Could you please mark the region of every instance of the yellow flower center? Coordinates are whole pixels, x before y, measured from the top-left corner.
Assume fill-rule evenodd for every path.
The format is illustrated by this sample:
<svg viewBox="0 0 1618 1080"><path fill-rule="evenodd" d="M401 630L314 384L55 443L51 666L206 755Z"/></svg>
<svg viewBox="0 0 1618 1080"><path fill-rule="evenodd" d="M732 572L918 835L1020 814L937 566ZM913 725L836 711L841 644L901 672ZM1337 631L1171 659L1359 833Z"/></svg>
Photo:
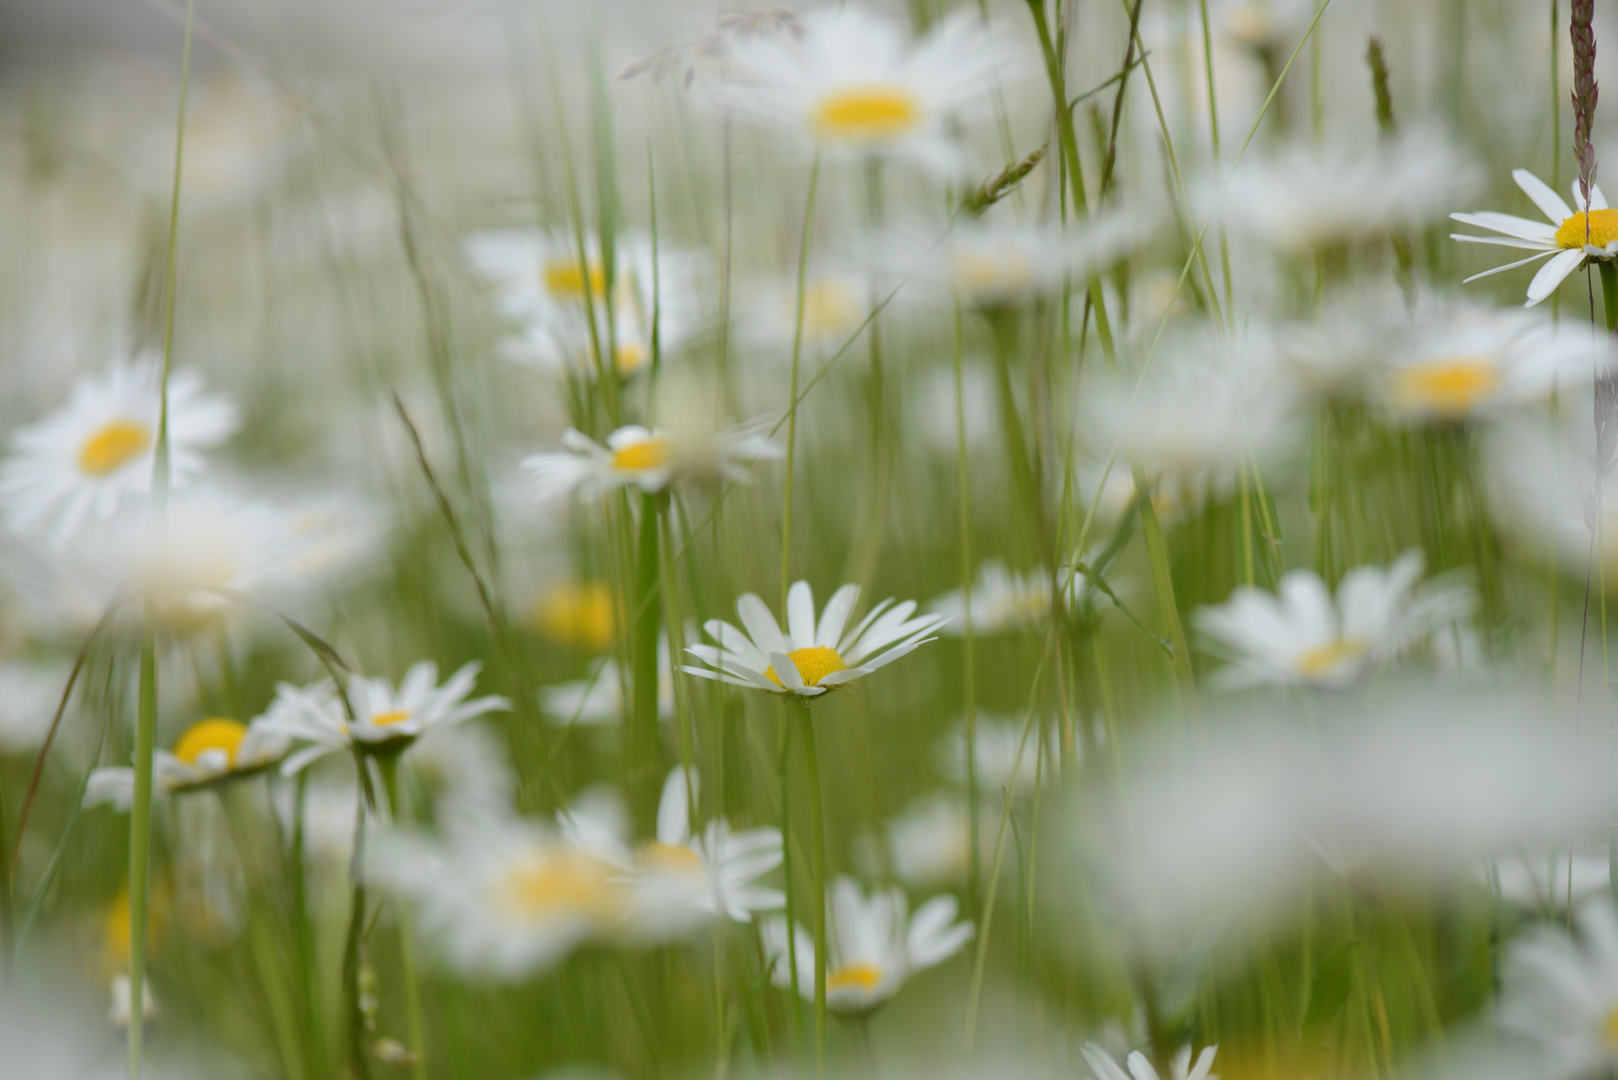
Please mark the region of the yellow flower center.
<svg viewBox="0 0 1618 1080"><path fill-rule="evenodd" d="M701 856L694 850L687 846L666 844L659 842L650 842L641 849L640 856L641 861L646 867L655 871L683 873L700 873L702 868Z"/></svg>
<svg viewBox="0 0 1618 1080"><path fill-rule="evenodd" d="M508 870L496 885L496 900L502 911L515 918L541 917L571 910L598 911L607 897L608 887L603 864L584 854L558 853L529 856Z"/></svg>
<svg viewBox="0 0 1618 1080"><path fill-rule="evenodd" d="M649 350L644 346L636 342L626 342L616 345L614 361L619 374L626 375L632 374L640 370L647 362L649 355Z"/></svg>
<svg viewBox="0 0 1618 1080"><path fill-rule="evenodd" d="M1556 231L1555 238L1557 245L1564 249L1581 249L1588 243L1601 248L1618 239L1618 209L1597 209L1589 212L1578 211L1564 221Z"/></svg>
<svg viewBox="0 0 1618 1080"><path fill-rule="evenodd" d="M1395 374L1393 389L1396 403L1407 410L1428 412L1451 418L1466 416L1493 398L1499 389L1501 381L1498 365L1487 357L1454 357L1433 360L1402 369Z"/></svg>
<svg viewBox="0 0 1618 1080"><path fill-rule="evenodd" d="M1614 1005L1606 1014L1601 1025L1600 1032L1603 1039L1609 1048L1618 1049L1618 1005Z"/></svg>
<svg viewBox="0 0 1618 1080"><path fill-rule="evenodd" d="M837 968L827 973L826 986L828 992L857 988L868 992L872 991L881 983L883 975L882 969L871 963L854 963Z"/></svg>
<svg viewBox="0 0 1618 1080"><path fill-rule="evenodd" d="M953 256L954 281L957 291L970 294L974 293L1015 291L1024 287L1032 280L1032 266L1025 252L1013 249L996 252L957 250Z"/></svg>
<svg viewBox="0 0 1618 1080"><path fill-rule="evenodd" d="M825 95L814 107L811 120L814 131L822 138L868 144L891 140L909 132L919 125L922 115L921 105L912 91L903 86L877 84L843 88Z"/></svg>
<svg viewBox="0 0 1618 1080"><path fill-rule="evenodd" d="M393 710L374 715L371 720L372 727L388 727L402 723L410 719L413 714L408 710Z"/></svg>
<svg viewBox="0 0 1618 1080"><path fill-rule="evenodd" d="M847 665L834 649L823 646L811 646L794 650L787 654L797 669L804 684L808 686L816 686L822 678L832 673L847 670ZM765 670L764 675L779 686L784 686L772 665Z"/></svg>
<svg viewBox="0 0 1618 1080"><path fill-rule="evenodd" d="M78 465L82 472L95 477L104 477L114 472L145 451L152 441L148 426L129 419L114 419L101 426L81 445L78 456Z"/></svg>
<svg viewBox="0 0 1618 1080"><path fill-rule="evenodd" d="M1298 673L1307 678L1317 678L1327 675L1344 663L1356 661L1370 651L1370 643L1358 638L1338 638L1327 644L1308 650L1297 659Z"/></svg>
<svg viewBox="0 0 1618 1080"><path fill-rule="evenodd" d="M604 268L599 261L589 261L587 270L574 258L546 260L542 270L543 285L550 294L568 300L581 302L585 299L586 284L592 297L602 297L606 290L606 281Z"/></svg>
<svg viewBox="0 0 1618 1080"><path fill-rule="evenodd" d="M802 323L804 337L812 339L825 338L852 327L862 313L863 305L856 291L848 282L838 279L828 279L809 283L804 290Z"/></svg>
<svg viewBox="0 0 1618 1080"><path fill-rule="evenodd" d="M652 470L667 465L671 456L671 450L667 439L661 436L654 436L644 440L626 445L614 452L612 456L612 466L619 471L632 472Z"/></svg>
<svg viewBox="0 0 1618 1080"><path fill-rule="evenodd" d="M194 767L202 764L205 755L224 754L226 770L236 765L237 753L247 734L246 726L234 720L225 718L208 718L198 722L185 731L172 750L176 758Z"/></svg>
<svg viewBox="0 0 1618 1080"><path fill-rule="evenodd" d="M576 646L595 652L605 651L613 645L616 635L615 607L610 589L603 583L564 584L546 593L536 606L535 626L543 636L561 644Z"/></svg>

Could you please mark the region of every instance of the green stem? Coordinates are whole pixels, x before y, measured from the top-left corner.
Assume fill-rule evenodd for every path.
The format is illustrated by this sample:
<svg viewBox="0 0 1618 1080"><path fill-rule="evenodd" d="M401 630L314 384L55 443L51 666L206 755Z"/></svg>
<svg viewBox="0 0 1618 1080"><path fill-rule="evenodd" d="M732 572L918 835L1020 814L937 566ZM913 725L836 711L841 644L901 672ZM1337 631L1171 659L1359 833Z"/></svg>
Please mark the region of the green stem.
<svg viewBox="0 0 1618 1080"><path fill-rule="evenodd" d="M667 496L644 493L641 500L641 516L637 564L637 584L634 603L635 618L632 645L632 708L626 741L628 761L627 774L636 826L643 835L650 835L655 821L658 786L661 770L659 758L659 704L658 645L661 620L661 569L659 544L660 520L667 504Z"/></svg>
<svg viewBox="0 0 1618 1080"><path fill-rule="evenodd" d="M155 652L156 602L148 598L145 605L145 625L141 637L137 720L134 765L134 797L131 816L129 870L130 922L130 1021L128 1044L128 1073L131 1080L139 1080L143 1055L144 982L146 969L152 798L157 694Z"/></svg>
<svg viewBox="0 0 1618 1080"><path fill-rule="evenodd" d="M1173 647L1173 664L1183 703L1188 712L1195 714L1197 707L1197 694L1191 660L1174 592L1166 543L1152 503L1152 492L1144 474L1136 468L1134 479L1137 495L1136 501L1149 558L1154 585L1170 642Z"/></svg>
<svg viewBox="0 0 1618 1080"><path fill-rule="evenodd" d="M294 798L290 860L291 920L302 984L300 1001L307 1038L310 1043L308 1057L320 1066L319 1071L323 1072L327 1061L317 953L309 912L305 839L306 834L308 769L299 772Z"/></svg>
<svg viewBox="0 0 1618 1080"><path fill-rule="evenodd" d="M974 574L971 540L971 505L964 395L964 357L961 309L957 305L955 312L954 376L956 398L958 515L963 601L963 702L965 713L965 740L969 827L969 874L967 886L968 908L977 919L981 852L978 833L979 789L976 765L976 733L977 721L972 608L972 589Z"/></svg>
<svg viewBox="0 0 1618 1080"><path fill-rule="evenodd" d="M427 1080L425 1026L420 988L416 966L409 908L402 898L396 898L395 910L398 929L402 977L405 984L407 1021L412 1053L412 1075L415 1080ZM404 811L398 777L398 754L390 754L378 758L389 807L390 821L397 825Z"/></svg>
<svg viewBox="0 0 1618 1080"><path fill-rule="evenodd" d="M824 822L819 765L811 713L808 704L798 704L798 714L802 733L809 802L811 835L813 906L813 928L815 947L814 1023L817 1076L825 1077L827 1070L826 972L827 960L825 853Z"/></svg>
<svg viewBox="0 0 1618 1080"><path fill-rule="evenodd" d="M800 237L800 247L797 271L796 304L791 365L787 445L786 449L782 519L781 593L782 608L784 612L790 583L790 551L794 470L798 408L798 393L807 283L807 267L820 164L818 153L811 168Z"/></svg>
<svg viewBox="0 0 1618 1080"><path fill-rule="evenodd" d="M361 868L363 863L365 813L370 785L364 758L356 753L354 757L357 773L358 786L353 848L350 864L351 902L343 962L343 980L345 989L348 1027L348 1055L351 1080L368 1080L370 1074L365 1049L366 1015L362 944L365 928L366 892Z"/></svg>
<svg viewBox="0 0 1618 1080"><path fill-rule="evenodd" d="M1610 334L1618 330L1618 266L1612 259L1599 259L1595 260L1600 272L1607 330Z"/></svg>

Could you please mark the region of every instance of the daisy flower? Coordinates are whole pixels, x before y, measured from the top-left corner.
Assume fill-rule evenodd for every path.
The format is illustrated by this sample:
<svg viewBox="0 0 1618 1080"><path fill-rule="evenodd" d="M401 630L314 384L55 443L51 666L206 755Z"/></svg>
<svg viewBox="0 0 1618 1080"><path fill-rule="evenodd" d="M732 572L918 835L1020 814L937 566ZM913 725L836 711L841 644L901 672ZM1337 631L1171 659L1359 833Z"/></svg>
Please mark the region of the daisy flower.
<svg viewBox="0 0 1618 1080"><path fill-rule="evenodd" d="M519 979L556 965L577 945L611 931L621 920L625 901L615 868L564 839L555 829L524 820L501 818L456 824L443 840L402 833L383 833L370 850L367 873L370 879L407 895L421 933L440 944L445 960L457 970L507 980Z"/></svg>
<svg viewBox="0 0 1618 1080"><path fill-rule="evenodd" d="M1469 277L1467 282L1549 258L1529 283L1526 306L1533 307L1550 295L1566 278L1589 259L1618 260L1618 211L1610 209L1599 186L1592 183L1587 210L1575 211L1546 184L1524 168L1511 174L1519 187L1549 220L1548 224L1498 212L1452 213L1451 218L1464 224L1489 230L1499 236L1452 235L1452 239L1531 251L1535 254ZM1584 202L1575 179L1572 186L1575 205Z"/></svg>
<svg viewBox="0 0 1618 1080"><path fill-rule="evenodd" d="M769 827L734 833L725 821L714 821L699 832L692 829L688 811L696 796L695 778L688 782L683 769L671 771L660 798L654 839L635 848L623 837L620 814L592 814L581 805L558 816L565 835L583 850L618 869L629 894L626 933L639 939L662 939L687 933L720 917L744 923L756 912L779 910L785 903L781 891L756 885L757 879L777 868L783 860L780 831Z"/></svg>
<svg viewBox="0 0 1618 1080"><path fill-rule="evenodd" d="M353 747L371 755L402 752L427 730L451 725L510 706L504 697L488 696L467 701L481 664L472 661L456 671L441 687L437 683L437 667L433 661L421 661L410 668L396 690L388 680L353 674L348 680L348 700L355 714L351 721L333 684L327 680L302 688L283 683L277 686L278 701L262 722L269 731L312 743L286 760L281 771L290 776L329 753Z"/></svg>
<svg viewBox="0 0 1618 1080"><path fill-rule="evenodd" d="M1609 860L1606 854L1572 853L1565 850L1556 851L1540 848L1497 858L1477 868L1477 875L1484 885L1497 892L1503 902L1525 912L1535 912L1549 916L1565 911L1568 905L1568 887L1571 879L1573 902L1578 904L1597 894L1607 895L1610 878Z"/></svg>
<svg viewBox="0 0 1618 1080"><path fill-rule="evenodd" d="M922 40L911 45L899 24L854 5L813 10L800 19L801 32L793 37L753 37L735 42L729 76L717 90L720 103L732 111L771 125L786 125L828 152L848 157L904 157L940 173L958 165L960 151L948 128L951 118L988 109L997 79L1027 70L1018 53L991 36L975 16L963 10L943 20Z"/></svg>
<svg viewBox="0 0 1618 1080"><path fill-rule="evenodd" d="M560 723L590 726L619 724L627 712L633 691L633 678L612 658L601 660L589 678L541 688L539 692L541 704L547 715ZM673 666L666 637L660 637L658 648L658 712L661 719L671 719L675 713Z"/></svg>
<svg viewBox="0 0 1618 1080"><path fill-rule="evenodd" d="M1127 1071L1102 1047L1094 1043L1085 1043L1081 1048L1081 1052L1098 1080L1161 1080L1160 1075L1148 1059L1139 1051L1131 1052L1126 1059ZM1170 1080L1218 1080L1218 1075L1211 1072L1217 1049L1217 1045L1204 1047L1193 1063L1191 1045L1184 1045L1175 1055L1170 1064Z"/></svg>
<svg viewBox="0 0 1618 1080"><path fill-rule="evenodd" d="M161 407L161 361L155 354L145 353L130 361L116 361L100 376L84 376L75 384L69 403L55 414L12 435L13 456L0 466L0 499L8 523L21 532L47 532L60 542L75 532L87 518L110 519L126 499L150 491ZM192 371L171 372L168 389L170 479L176 488L189 482L205 469L203 452L223 442L237 427L237 412L226 397L204 394L201 378Z"/></svg>
<svg viewBox="0 0 1618 1080"><path fill-rule="evenodd" d="M563 436L564 452L530 455L521 464L532 483L535 496L543 501L570 492L585 500L632 484L648 494L661 493L677 480L713 474L734 483L749 480L747 465L781 456L781 452L766 436L772 421L763 420L703 436L688 432L672 433L630 424L609 434L605 446L571 427Z"/></svg>
<svg viewBox="0 0 1618 1080"><path fill-rule="evenodd" d="M568 580L554 584L539 594L533 605L530 621L534 630L551 642L593 653L600 653L612 648L617 638L619 618L611 588L605 582Z"/></svg>
<svg viewBox="0 0 1618 1080"><path fill-rule="evenodd" d="M1291 570L1281 580L1278 596L1250 587L1239 588L1225 604L1200 610L1193 620L1212 646L1232 661L1216 678L1228 689L1265 684L1301 684L1323 689L1344 689L1360 679L1376 660L1394 655L1429 637L1436 630L1470 615L1475 597L1469 586L1435 580L1417 588L1423 567L1422 553L1412 549L1389 567L1361 566L1344 575L1334 597L1320 577L1310 570Z"/></svg>
<svg viewBox="0 0 1618 1080"><path fill-rule="evenodd" d="M808 355L825 355L844 345L860 328L872 309L872 284L862 277L840 271L810 268L804 284L802 328L802 347ZM743 316L742 331L751 340L778 353L790 353L798 328L798 284L795 275L770 282L758 289Z"/></svg>
<svg viewBox="0 0 1618 1080"><path fill-rule="evenodd" d="M975 774L979 790L1004 792L1013 797L1031 795L1043 767L1047 781L1059 756L1058 736L1054 725L1044 729L1043 766L1041 762L1041 730L1037 725L1024 743L1025 718L979 713L976 719L973 742ZM962 719L941 742L937 758L939 772L946 778L964 787L967 782L967 744L965 723Z"/></svg>
<svg viewBox="0 0 1618 1080"><path fill-rule="evenodd" d="M1536 1046L1536 1073L1547 1080L1558 1080L1592 1073L1618 1060L1618 919L1609 898L1602 896L1583 904L1578 910L1576 938L1571 939L1560 926L1537 926L1512 943L1505 964L1505 993L1500 1012L1500 1025Z"/></svg>
<svg viewBox="0 0 1618 1080"><path fill-rule="evenodd" d="M157 749L154 753L154 785L159 794L176 795L257 774L284 758L292 740L262 723L269 713L246 726L230 718L208 717L189 727L170 750ZM123 813L133 804L134 770L126 766L94 769L89 779L84 800L86 807L108 803Z"/></svg>
<svg viewBox="0 0 1618 1080"><path fill-rule="evenodd" d="M952 895L933 897L910 915L904 891L896 888L879 890L867 896L852 878L838 877L828 894L826 1001L828 1010L855 1015L866 1013L891 998L912 975L936 965L958 952L974 932L972 922L956 922L958 903ZM764 946L776 985L792 985L791 958L795 952L799 992L812 1000L814 993L814 941L802 927L789 927L784 918L773 918L761 923Z"/></svg>
<svg viewBox="0 0 1618 1080"><path fill-rule="evenodd" d="M975 633L996 633L1041 625L1050 614L1054 592L1049 573L1040 567L1023 575L1010 570L1000 559L990 559L981 564L970 594L971 630ZM957 589L940 596L929 605L929 610L949 620L940 631L952 637L966 633L967 596L964 590ZM1090 594L1090 583L1084 575L1074 572L1068 589L1067 603L1070 610L1076 610Z"/></svg>
<svg viewBox="0 0 1618 1080"><path fill-rule="evenodd" d="M737 600L737 611L746 632L723 620L708 620L703 629L718 645L693 644L686 651L709 667L681 666L682 672L735 685L812 698L866 675L934 639L930 635L947 621L940 615L914 616L916 601L882 600L851 630L844 630L860 593L857 585L847 584L835 591L817 622L811 586L801 579L790 587L788 598L788 631L785 635L759 596L748 592Z"/></svg>
<svg viewBox="0 0 1618 1080"><path fill-rule="evenodd" d="M1066 229L1050 223L1016 223L979 218L957 221L940 242L930 234L883 236L884 252L875 254L874 261L889 264L899 276L920 278L946 290L963 305L991 310L1021 303L1036 296L1056 293L1077 283L1082 289L1085 274L1102 271L1128 253L1140 234L1135 222L1123 214L1112 214ZM915 250L915 257L908 265L892 251Z"/></svg>
<svg viewBox="0 0 1618 1080"><path fill-rule="evenodd" d="M29 754L36 752L49 728L69 673L65 666L0 660L0 756L10 753Z"/></svg>
<svg viewBox="0 0 1618 1080"><path fill-rule="evenodd" d="M895 878L915 888L956 888L965 882L970 872L972 820L966 800L954 794L941 792L916 800L884 825L880 840L886 853L874 847L871 835L862 838L865 842L859 850L861 866L879 877L884 867L890 867ZM990 851L998 818L982 811L978 824L980 851Z"/></svg>

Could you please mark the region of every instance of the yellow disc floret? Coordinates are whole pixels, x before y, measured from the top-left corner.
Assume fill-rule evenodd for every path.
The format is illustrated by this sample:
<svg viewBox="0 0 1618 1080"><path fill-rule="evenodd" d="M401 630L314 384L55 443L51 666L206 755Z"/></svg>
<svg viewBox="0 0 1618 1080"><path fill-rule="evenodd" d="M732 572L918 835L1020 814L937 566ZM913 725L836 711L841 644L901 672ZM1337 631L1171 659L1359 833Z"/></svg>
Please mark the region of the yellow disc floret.
<svg viewBox="0 0 1618 1080"><path fill-rule="evenodd" d="M206 718L191 726L176 743L172 752L176 758L194 767L203 764L205 755L218 759L215 755L223 754L224 768L229 769L236 765L238 751L247 734L246 726L234 720L225 718Z"/></svg>
<svg viewBox="0 0 1618 1080"><path fill-rule="evenodd" d="M610 891L605 864L583 853L557 852L548 854L537 854L521 860L503 874L496 885L495 896L500 909L513 918L540 918L573 912L596 913L605 907Z"/></svg>
<svg viewBox="0 0 1618 1080"><path fill-rule="evenodd" d="M400 724L410 719L413 714L408 710L393 710L373 715L371 722L373 727L388 727Z"/></svg>
<svg viewBox="0 0 1618 1080"><path fill-rule="evenodd" d="M1471 414L1494 398L1500 389L1501 379L1499 365L1489 357L1462 357L1438 359L1410 366L1396 372L1392 379L1395 403L1405 410L1430 413L1449 418L1460 418Z"/></svg>
<svg viewBox="0 0 1618 1080"><path fill-rule="evenodd" d="M804 289L802 308L802 329L805 337L814 340L840 334L855 324L863 313L862 301L854 287L844 280L833 278L809 282Z"/></svg>
<svg viewBox="0 0 1618 1080"><path fill-rule="evenodd" d="M101 426L81 445L78 456L78 466L82 472L95 477L104 477L114 472L144 452L151 443L150 428L136 421L121 418L109 421Z"/></svg>
<svg viewBox="0 0 1618 1080"><path fill-rule="evenodd" d="M1306 651L1297 659L1297 670L1304 678L1319 678L1330 674L1343 664L1355 662L1370 651L1370 643L1358 638L1344 637Z"/></svg>
<svg viewBox="0 0 1618 1080"><path fill-rule="evenodd" d="M583 301L587 282L591 296L598 297L604 295L606 290L605 271L599 261L589 261L587 272L576 259L554 259L546 261L542 273L543 284L549 293L567 300Z"/></svg>
<svg viewBox="0 0 1618 1080"><path fill-rule="evenodd" d="M1601 1025L1601 1035L1608 1048L1618 1048L1618 1005L1614 1005L1606 1014Z"/></svg>
<svg viewBox="0 0 1618 1080"><path fill-rule="evenodd" d="M848 666L834 649L823 646L810 646L794 650L787 654L797 669L803 683L807 686L817 686L821 679L835 672L846 670ZM764 675L778 686L784 686L772 665L765 670Z"/></svg>
<svg viewBox="0 0 1618 1080"><path fill-rule="evenodd" d="M1580 211L1567 218L1556 231L1555 238L1557 245L1564 249L1581 249L1588 244L1601 248L1614 241L1618 241L1618 209L1597 209L1589 212Z"/></svg>
<svg viewBox="0 0 1618 1080"><path fill-rule="evenodd" d="M922 117L921 105L912 91L903 86L878 84L840 88L825 95L815 104L810 123L818 136L835 140L867 144L888 141L909 133L919 125Z"/></svg>
<svg viewBox="0 0 1618 1080"><path fill-rule="evenodd" d="M646 439L625 445L615 451L612 456L612 464L614 469L627 472L647 471L667 465L671 456L671 449L667 439L661 436L653 436Z"/></svg>
<svg viewBox="0 0 1618 1080"><path fill-rule="evenodd" d="M842 966L827 973L826 980L826 990L830 992L856 988L868 992L875 990L880 985L883 975L881 968L873 964L860 962Z"/></svg>
<svg viewBox="0 0 1618 1080"><path fill-rule="evenodd" d="M645 845L640 851L640 860L644 866L655 871L685 873L700 873L702 869L701 856L689 846L652 842Z"/></svg>
<svg viewBox="0 0 1618 1080"><path fill-rule="evenodd" d="M603 583L568 583L556 587L546 593L535 607L534 620L536 627L543 636L561 644L580 647L596 653L611 648L616 636L616 610L611 590Z"/></svg>

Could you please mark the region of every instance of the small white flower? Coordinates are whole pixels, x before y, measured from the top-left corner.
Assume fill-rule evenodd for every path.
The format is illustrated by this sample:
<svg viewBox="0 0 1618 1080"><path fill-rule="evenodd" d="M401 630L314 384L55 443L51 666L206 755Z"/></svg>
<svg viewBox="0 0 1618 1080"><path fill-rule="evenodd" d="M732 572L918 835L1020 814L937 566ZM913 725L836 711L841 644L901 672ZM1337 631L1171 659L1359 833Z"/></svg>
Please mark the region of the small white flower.
<svg viewBox="0 0 1618 1080"><path fill-rule="evenodd" d="M548 718L561 725L575 724L582 726L615 725L621 723L633 698L633 679L614 659L602 659L588 678L542 688L539 692L541 704ZM660 637L658 651L658 712L660 719L671 719L675 714L676 703L674 695L673 668L666 637Z"/></svg>
<svg viewBox="0 0 1618 1080"><path fill-rule="evenodd" d="M896 888L880 889L867 896L851 878L839 877L828 892L826 1003L829 1010L852 1014L866 1013L891 998L912 975L940 963L960 950L973 933L972 922L956 922L957 900L949 895L934 896L911 915L904 892ZM771 918L760 925L775 984L790 987L792 978L791 960L795 952L799 993L812 1000L815 992L815 954L813 937L800 926L789 928L784 918Z"/></svg>
<svg viewBox="0 0 1618 1080"><path fill-rule="evenodd" d="M938 244L927 243L924 256L906 272L943 287L965 306L995 309L1084 284L1086 274L1104 270L1124 256L1137 241L1139 230L1131 219L1121 215L1096 218L1068 229L1047 223L1011 223L982 219L959 220Z"/></svg>
<svg viewBox="0 0 1618 1080"><path fill-rule="evenodd" d="M978 713L976 717L973 744L976 782L980 791L999 791L1017 797L1031 795L1042 771L1048 784L1059 755L1058 734L1054 726L1045 728L1042 763L1041 730L1037 724L1024 741L1025 718ZM940 774L963 787L968 781L967 767L968 757L965 723L963 718L941 742L937 758Z"/></svg>
<svg viewBox="0 0 1618 1080"><path fill-rule="evenodd" d="M881 837L886 852L873 848L869 835L860 849L862 870L879 877L885 865L903 883L916 888L955 888L966 882L971 868L972 818L966 800L956 794L941 792L916 800L884 824ZM991 852L998 817L982 809L978 826L980 852Z"/></svg>
<svg viewBox="0 0 1618 1080"><path fill-rule="evenodd" d="M990 559L981 564L970 594L971 630L975 633L996 633L1042 625L1050 614L1054 592L1049 573L1040 567L1023 574L1012 572L999 559ZM955 589L937 598L929 606L929 611L949 619L940 632L953 637L966 633L967 596L964 590ZM1089 580L1081 573L1073 572L1067 595L1069 610L1077 610L1090 593Z"/></svg>
<svg viewBox="0 0 1618 1080"><path fill-rule="evenodd" d="M1102 1047L1094 1043L1086 1043L1081 1047L1081 1052L1098 1080L1160 1080L1160 1075L1148 1059L1139 1051L1132 1051L1126 1059L1127 1071ZM1186 1044L1175 1055L1171 1063L1170 1080L1218 1080L1218 1074L1211 1072L1217 1050L1217 1045L1205 1046L1192 1062L1192 1046Z"/></svg>
<svg viewBox="0 0 1618 1080"><path fill-rule="evenodd" d="M1526 306L1533 307L1545 299L1573 272L1590 259L1618 259L1618 211L1610 209L1600 187L1592 183L1587 208L1576 212L1547 185L1528 170L1518 169L1512 173L1514 181L1550 221L1546 224L1499 212L1451 213L1451 219L1500 234L1490 237L1452 233L1452 239L1531 251L1535 254L1469 277L1468 282L1548 258L1529 284ZM1584 205L1577 178L1573 182L1574 204Z"/></svg>
<svg viewBox="0 0 1618 1080"><path fill-rule="evenodd" d="M788 631L785 635L761 599L752 592L737 600L737 611L746 632L723 620L709 620L703 627L718 646L697 644L686 650L709 667L681 666L686 673L735 685L812 698L875 671L934 638L929 636L946 621L942 615L913 616L917 606L915 600L895 604L891 598L876 605L853 629L844 631L860 592L856 585L846 584L833 594L817 622L812 591L806 580L792 584L788 597Z"/></svg>
<svg viewBox="0 0 1618 1080"><path fill-rule="evenodd" d="M1469 616L1476 598L1468 586L1438 580L1417 588L1423 567L1421 552L1412 550L1388 567L1362 566L1345 573L1334 598L1320 577L1310 570L1293 570L1283 576L1278 594L1241 586L1224 605L1199 610L1193 622L1232 663L1215 678L1228 689L1264 684L1303 684L1325 689L1342 689L1359 680L1375 660L1395 655L1427 638L1437 629Z"/></svg>
<svg viewBox="0 0 1618 1080"><path fill-rule="evenodd" d="M677 435L636 425L625 426L609 434L605 447L577 430L569 429L563 436L564 452L535 454L523 459L522 466L538 499L545 500L573 491L582 499L594 498L631 484L650 494L662 492L678 479L708 474L739 483L749 480L748 465L781 456L781 451L766 437L771 421L764 420L704 436L685 433Z"/></svg>
<svg viewBox="0 0 1618 1080"><path fill-rule="evenodd" d="M161 359L147 352L131 361L115 361L102 376L83 376L75 385L69 403L57 413L12 435L14 455L0 467L0 502L11 525L22 532L47 532L59 542L72 535L87 518L110 519L127 498L150 491L161 404ZM179 488L195 478L205 467L203 452L223 442L237 427L237 412L227 398L203 393L201 377L190 371L172 372L168 388L170 483Z"/></svg>
<svg viewBox="0 0 1618 1080"><path fill-rule="evenodd" d="M1577 937L1571 940L1561 926L1537 926L1512 943L1505 962L1505 991L1500 1011L1500 1026L1535 1046L1536 1074L1547 1080L1559 1080L1589 1074L1618 1060L1618 920L1609 897L1601 896L1584 903L1577 913Z"/></svg>
<svg viewBox="0 0 1618 1080"><path fill-rule="evenodd" d="M421 661L410 668L396 690L386 679L352 675L348 682L348 699L355 713L351 722L336 689L329 680L299 688L283 682L277 686L277 701L261 722L270 731L311 743L287 759L281 768L284 775L292 775L327 754L353 746L370 753L386 753L404 749L430 728L452 725L494 711L510 708L508 700L495 695L469 700L480 664L474 661L463 666L440 687L437 683L437 667L433 661Z"/></svg>

